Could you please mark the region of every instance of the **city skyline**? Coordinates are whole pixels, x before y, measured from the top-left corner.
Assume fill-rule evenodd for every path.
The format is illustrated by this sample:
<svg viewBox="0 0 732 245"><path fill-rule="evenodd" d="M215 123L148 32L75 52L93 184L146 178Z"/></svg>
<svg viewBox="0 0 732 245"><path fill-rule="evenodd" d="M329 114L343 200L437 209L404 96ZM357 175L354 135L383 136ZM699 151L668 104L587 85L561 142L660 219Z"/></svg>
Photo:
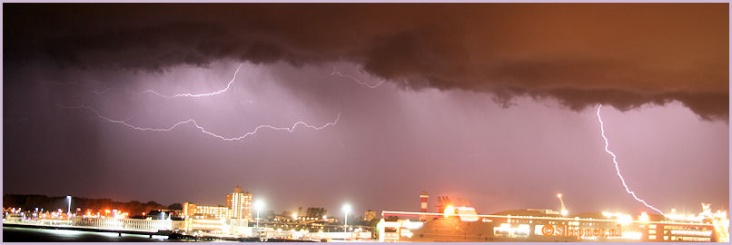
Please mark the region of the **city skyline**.
<svg viewBox="0 0 732 245"><path fill-rule="evenodd" d="M482 214L524 208L561 209L557 194L562 193L567 209L572 213L600 211L652 212L627 193L606 150L597 114L600 104L609 149L617 155L618 170L637 196L662 210L700 211L699 203L711 203L715 210L729 207L729 155L728 10L726 4L191 4L4 4L3 193L34 194L180 203L216 204L238 184L276 212L304 207L324 207L336 217L347 202L357 214L367 210L420 210L420 192L430 193L428 210L435 210L437 195L467 200Z"/></svg>

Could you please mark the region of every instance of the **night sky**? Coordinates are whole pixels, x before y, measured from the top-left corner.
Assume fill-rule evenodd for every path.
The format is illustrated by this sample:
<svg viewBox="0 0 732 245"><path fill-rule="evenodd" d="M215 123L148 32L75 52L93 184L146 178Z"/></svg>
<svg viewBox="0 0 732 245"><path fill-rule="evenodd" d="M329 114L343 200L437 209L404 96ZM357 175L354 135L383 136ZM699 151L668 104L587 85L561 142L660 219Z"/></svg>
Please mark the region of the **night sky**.
<svg viewBox="0 0 732 245"><path fill-rule="evenodd" d="M267 209L293 211L300 207L324 207L337 216L343 203L350 203L358 214L368 209L418 211L420 191L430 193L430 211L435 211L437 195L467 200L482 214L521 208L560 208L555 194L562 192L569 212L604 211L651 212L626 192L605 149L596 112L599 104L611 150L618 156L620 170L631 190L650 204L668 213L672 208L699 213L701 202L711 203L713 209L729 207L729 31L728 4L5 4L3 8L3 193L10 194L35 194L159 202L165 204L188 201L208 205L225 204L225 196L237 184L267 202ZM221 140L241 136L254 132L239 140Z"/></svg>

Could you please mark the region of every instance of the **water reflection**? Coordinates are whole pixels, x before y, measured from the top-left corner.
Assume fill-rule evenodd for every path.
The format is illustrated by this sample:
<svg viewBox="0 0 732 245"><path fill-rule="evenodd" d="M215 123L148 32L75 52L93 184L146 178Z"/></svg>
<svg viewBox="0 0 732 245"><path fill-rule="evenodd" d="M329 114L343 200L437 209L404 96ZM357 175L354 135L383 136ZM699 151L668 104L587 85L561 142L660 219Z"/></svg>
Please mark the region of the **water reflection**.
<svg viewBox="0 0 732 245"><path fill-rule="evenodd" d="M123 234L120 237L118 233L98 232L94 232L67 230L39 229L11 227L3 227L3 242L162 242L169 241L180 242L177 240L168 240L166 236L154 236L150 238L146 235Z"/></svg>

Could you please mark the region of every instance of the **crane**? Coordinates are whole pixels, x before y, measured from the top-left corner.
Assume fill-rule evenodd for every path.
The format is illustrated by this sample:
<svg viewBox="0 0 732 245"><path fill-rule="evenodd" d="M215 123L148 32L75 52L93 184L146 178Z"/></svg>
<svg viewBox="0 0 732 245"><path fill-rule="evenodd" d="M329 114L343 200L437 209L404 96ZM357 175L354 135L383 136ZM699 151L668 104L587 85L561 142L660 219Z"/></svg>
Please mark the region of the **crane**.
<svg viewBox="0 0 732 245"><path fill-rule="evenodd" d="M568 210L567 210L562 198L562 194L560 193L556 195L559 200L561 205L561 210L560 212L562 216L566 216L568 214Z"/></svg>

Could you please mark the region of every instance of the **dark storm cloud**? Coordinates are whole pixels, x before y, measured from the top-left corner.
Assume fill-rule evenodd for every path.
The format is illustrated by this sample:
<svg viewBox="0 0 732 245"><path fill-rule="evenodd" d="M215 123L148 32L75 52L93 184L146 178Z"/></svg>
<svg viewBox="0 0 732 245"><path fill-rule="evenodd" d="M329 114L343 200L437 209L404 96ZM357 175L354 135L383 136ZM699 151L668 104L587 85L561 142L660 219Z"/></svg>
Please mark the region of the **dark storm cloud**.
<svg viewBox="0 0 732 245"><path fill-rule="evenodd" d="M378 77L408 81L411 87L429 86L444 89L462 89L492 93L499 100L508 101L516 95L530 95L536 98L554 98L569 108L578 110L597 103L608 103L624 111L648 103L661 104L678 100L704 119L727 119L728 112L728 10L725 4L391 4L41 4L6 4L4 19L5 53L7 63L18 63L39 58L53 60L57 65L85 67L99 66L157 70L183 63L201 65L223 59L245 60L257 63L287 62L296 65L336 61L352 62Z"/></svg>

